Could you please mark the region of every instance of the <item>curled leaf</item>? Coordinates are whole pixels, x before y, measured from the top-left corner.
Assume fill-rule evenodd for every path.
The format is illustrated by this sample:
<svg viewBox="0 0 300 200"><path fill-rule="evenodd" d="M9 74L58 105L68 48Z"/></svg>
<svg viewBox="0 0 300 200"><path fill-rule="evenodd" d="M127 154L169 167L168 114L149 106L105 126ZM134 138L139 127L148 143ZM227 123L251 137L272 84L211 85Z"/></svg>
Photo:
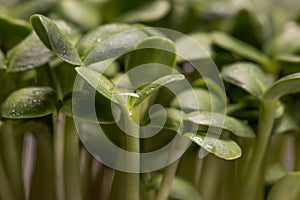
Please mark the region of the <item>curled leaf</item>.
<svg viewBox="0 0 300 200"><path fill-rule="evenodd" d="M300 73L295 73L286 76L278 80L269 87L266 91L264 95L264 97L266 100L277 99L287 94L295 93L300 92Z"/></svg>

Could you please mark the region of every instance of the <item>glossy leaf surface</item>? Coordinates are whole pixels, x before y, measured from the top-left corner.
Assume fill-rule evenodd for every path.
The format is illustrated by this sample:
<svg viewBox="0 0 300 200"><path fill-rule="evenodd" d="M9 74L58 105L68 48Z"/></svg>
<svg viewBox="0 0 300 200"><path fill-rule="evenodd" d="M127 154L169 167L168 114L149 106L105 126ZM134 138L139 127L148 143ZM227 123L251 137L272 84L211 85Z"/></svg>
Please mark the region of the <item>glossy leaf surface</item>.
<svg viewBox="0 0 300 200"><path fill-rule="evenodd" d="M238 62L240 63L236 63L225 66L224 67L222 71L222 78L226 81L239 87L245 90L254 96L260 99L262 98L264 92L271 81L263 71L257 65L250 63L242 62Z"/></svg>
<svg viewBox="0 0 300 200"><path fill-rule="evenodd" d="M215 135L207 133L206 134L202 133L192 134L194 133L187 133L182 136L187 137L189 137L188 138L203 148L207 151L215 155L220 158L227 160L231 160L239 158L242 154L241 148L239 146L236 142L227 138L218 137Z"/></svg>
<svg viewBox="0 0 300 200"><path fill-rule="evenodd" d="M118 23L114 23L112 24L108 24L100 26L99 27L92 30L87 33L81 38L80 39L76 45L80 54L84 56L85 56L95 47L101 42L105 41L105 40L114 35L118 33L132 29L132 26L126 24Z"/></svg>
<svg viewBox="0 0 300 200"><path fill-rule="evenodd" d="M33 27L35 31L41 40L49 49L53 50L54 53L63 60L71 64L76 65L80 65L82 62L77 51L72 44L69 39L58 27L52 20L42 15L33 15L30 19Z"/></svg>
<svg viewBox="0 0 300 200"><path fill-rule="evenodd" d="M236 135L240 137L251 138L255 137L255 135L252 129L246 124L234 118L220 114L220 113L211 112L203 111L196 111L194 112L189 113L185 116L185 120L187 120L196 124L221 128L229 131L235 135Z"/></svg>
<svg viewBox="0 0 300 200"><path fill-rule="evenodd" d="M10 94L2 104L1 111L1 115L6 118L17 119L21 119L41 117L48 115L56 111L56 94L54 90L48 87L27 87L29 88L24 88L17 90Z"/></svg>
<svg viewBox="0 0 300 200"><path fill-rule="evenodd" d="M138 97L133 99L133 101L132 105L134 106L139 105L142 101L155 92L162 87L173 82L180 81L184 79L184 75L178 74L173 74L175 75L170 75L164 76L147 85L141 89L136 92L138 96Z"/></svg>
<svg viewBox="0 0 300 200"><path fill-rule="evenodd" d="M94 71L94 70L87 67L78 67L76 68L75 68L78 74L91 85L94 89L105 97L110 100L114 100L112 96L114 87L115 86L113 82L112 82L103 75L101 73Z"/></svg>
<svg viewBox="0 0 300 200"><path fill-rule="evenodd" d="M132 29L134 30L123 31L117 34L115 34L108 38L102 42L101 42L91 51L89 53L86 57L84 61L84 63L86 66L102 61L113 58L116 58L128 52L133 49L135 45L136 45L142 40L149 36L145 32L139 29Z"/></svg>
<svg viewBox="0 0 300 200"><path fill-rule="evenodd" d="M53 54L50 50L46 48L35 33L33 32L20 43L17 45L7 53L8 67L7 71L10 72L26 71L40 66L48 62Z"/></svg>

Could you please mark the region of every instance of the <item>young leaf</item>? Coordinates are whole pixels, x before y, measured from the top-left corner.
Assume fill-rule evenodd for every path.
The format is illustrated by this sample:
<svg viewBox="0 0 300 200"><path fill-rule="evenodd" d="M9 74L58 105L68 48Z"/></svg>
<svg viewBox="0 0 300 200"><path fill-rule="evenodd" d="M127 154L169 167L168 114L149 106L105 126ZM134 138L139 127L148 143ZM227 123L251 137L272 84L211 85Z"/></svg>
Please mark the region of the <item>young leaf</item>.
<svg viewBox="0 0 300 200"><path fill-rule="evenodd" d="M21 1L17 3L14 7L14 16L18 16L18 18L26 19L26 20L30 18L30 16L36 13L49 13L52 8L58 3L56 0L42 0L44 1L36 0L30 0L28 1Z"/></svg>
<svg viewBox="0 0 300 200"><path fill-rule="evenodd" d="M189 200L201 200L201 198L199 194L192 184L189 182L177 176L175 176L172 181L170 190L169 195L171 198ZM160 187L160 184L162 180L162 175L159 175L155 177L147 184L147 188L152 189L152 188L157 189Z"/></svg>
<svg viewBox="0 0 300 200"><path fill-rule="evenodd" d="M129 77L131 81L134 86L140 86L152 82L157 79L164 76L172 74L172 69L175 65L176 55L176 50L173 42L167 38L157 37L148 37L143 40L138 44L136 45L135 50L131 52L126 56L125 65L125 70L129 71L135 68L135 73L128 73ZM140 76L135 75L136 73L140 73Z"/></svg>
<svg viewBox="0 0 300 200"><path fill-rule="evenodd" d="M286 76L276 81L276 82L269 86L264 95L264 98L267 100L278 99L284 95L294 93L296 93L300 91L300 73L295 73Z"/></svg>
<svg viewBox="0 0 300 200"><path fill-rule="evenodd" d="M71 64L76 65L80 65L82 62L77 51L73 46L68 37L64 34L62 32L54 22L50 19L44 16L35 14L37 15L33 15L30 19L32 25L37 34L46 47L47 47L52 50L59 57L63 60Z"/></svg>
<svg viewBox="0 0 300 200"><path fill-rule="evenodd" d="M216 107L220 107L218 106L222 104L217 102L221 101L215 95L208 92L207 90L199 88L193 88L195 89L191 89L183 91L176 96L170 103L171 107L174 107L183 110L187 112L198 110L203 110L208 111L212 109L212 102L211 98L215 99L217 103Z"/></svg>
<svg viewBox="0 0 300 200"><path fill-rule="evenodd" d="M62 1L60 4L59 10L61 11L62 15L63 15L68 19L77 25L85 29L89 29L94 27L97 26L100 22L100 16L98 12L99 12L97 6L81 1L73 0L71 1Z"/></svg>
<svg viewBox="0 0 300 200"><path fill-rule="evenodd" d="M108 124L115 123L116 119L115 119L111 109L111 101L110 101L106 98L98 93L91 93L84 91L76 91L69 95L68 95L64 98L63 105L60 111L71 117L76 117L85 120L93 121L94 122L104 124ZM90 106L93 102L95 106L93 107ZM92 97L96 98L93 100L90 98ZM96 118L95 116L94 114L96 114Z"/></svg>
<svg viewBox="0 0 300 200"><path fill-rule="evenodd" d="M3 48L3 50L7 50L19 43L25 37L30 34L31 30L30 24L28 22L18 19L11 18L7 16L0 13L0 35L1 45Z"/></svg>
<svg viewBox="0 0 300 200"><path fill-rule="evenodd" d="M269 69L270 59L261 52L255 48L246 43L235 38L225 33L221 32L214 32L213 35L213 39L215 44L227 50L232 52L245 58L256 62L264 67L268 71L272 70L273 69Z"/></svg>
<svg viewBox="0 0 300 200"><path fill-rule="evenodd" d="M180 129L181 123L182 125L183 119L185 114L179 110L177 109L171 108L167 108L165 109L167 117L165 123L163 127L161 127L161 124L157 124L154 122L157 122L158 123L161 118L162 120L163 113L160 112L162 111L158 111L152 114L152 119L154 119L151 123L150 125L153 127L158 128L163 128L165 129L174 131L179 133L182 134ZM144 124L148 124L150 121L151 120L147 119Z"/></svg>
<svg viewBox="0 0 300 200"><path fill-rule="evenodd" d="M262 98L264 92L271 81L270 80L262 70L257 65L250 63L243 62L239 62L237 63L231 64L224 67L222 71L222 78L226 81L239 87L245 90L254 96L260 99Z"/></svg>
<svg viewBox="0 0 300 200"><path fill-rule="evenodd" d="M84 65L88 66L95 63L109 59L118 57L130 51L137 44L142 40L148 36L145 32L139 29L131 29L133 30L123 31L117 34L115 34L111 36L104 41L99 43L93 50L89 52L84 61Z"/></svg>
<svg viewBox="0 0 300 200"><path fill-rule="evenodd" d="M8 63L7 66L7 71L10 72L26 71L40 66L48 62L52 55L53 55L51 51L47 49L34 32L31 33L31 34L20 43L10 50L8 51L7 56Z"/></svg>
<svg viewBox="0 0 300 200"><path fill-rule="evenodd" d="M126 59L126 67L125 65L126 71L128 71L137 66L150 63L157 63L168 66L169 67L175 67L176 51L175 46L173 42L167 38L157 37L152 36L154 37L149 37L143 40L138 44L136 45L135 50L128 55Z"/></svg>
<svg viewBox="0 0 300 200"><path fill-rule="evenodd" d="M299 65L300 63L300 56L296 55L283 55L276 57L276 60L281 63L290 64L294 64Z"/></svg>
<svg viewBox="0 0 300 200"><path fill-rule="evenodd" d="M157 0L148 3L139 8L124 14L120 16L118 21L126 22L130 23L135 22L149 22L158 20L162 18L167 15L171 8L171 5L169 1L161 0Z"/></svg>
<svg viewBox="0 0 300 200"><path fill-rule="evenodd" d="M176 48L178 52L178 55L184 55L181 57L177 56L177 62L180 62L186 60L191 60L206 59L210 59L213 53L211 48L212 44L212 38L210 34L204 33L194 33L187 36L182 37L176 40L175 43Z"/></svg>
<svg viewBox="0 0 300 200"><path fill-rule="evenodd" d="M207 133L199 133L195 134L191 133L185 133L183 136L188 138L203 148L207 151L215 155L220 158L227 160L231 160L239 158L242 154L241 148L240 148L238 144L234 142L234 141L227 138L217 137L215 135Z"/></svg>
<svg viewBox="0 0 300 200"><path fill-rule="evenodd" d="M2 104L1 109L1 115L6 118L17 119L21 119L41 117L48 115L52 113L56 110L56 100L57 102L56 94L54 90L48 87L26 87L28 88L23 88L13 92L14 93L10 94Z"/></svg>
<svg viewBox="0 0 300 200"><path fill-rule="evenodd" d="M170 75L164 76L147 85L141 89L137 90L137 92L136 92L138 96L137 98L133 97L132 104L133 107L139 105L142 101L155 92L162 87L166 85L176 81L180 81L184 79L185 78L184 75L180 74L173 74L175 75Z"/></svg>
<svg viewBox="0 0 300 200"><path fill-rule="evenodd" d="M240 137L247 138L251 138L255 137L255 135L252 129L246 124L234 118L217 113L204 111L196 111L191 113L190 113L185 116L185 120L189 121L196 124L221 128L231 132L232 133Z"/></svg>
<svg viewBox="0 0 300 200"><path fill-rule="evenodd" d="M103 25L91 31L86 34L80 39L76 45L80 54L81 55L85 56L95 47L101 42L105 41L105 40L114 35L118 33L120 33L132 29L132 26L128 25L129 24L113 23L115 24L111 24Z"/></svg>
<svg viewBox="0 0 300 200"><path fill-rule="evenodd" d="M112 82L103 75L102 74L91 69L87 67L77 67L75 69L80 76L85 80L98 92L109 100L114 101L113 96L113 90L115 86L113 82Z"/></svg>
<svg viewBox="0 0 300 200"><path fill-rule="evenodd" d="M297 53L300 49L300 42L298 39L300 32L300 26L296 23L295 22L289 23L288 21L289 25L282 26L281 31L276 37L272 37L270 41L271 42L268 42L266 47L265 50L269 55L276 56L281 56L282 54L286 55L287 54L293 54Z"/></svg>
<svg viewBox="0 0 300 200"><path fill-rule="evenodd" d="M300 173L298 172L294 172L288 174L279 180L271 189L268 196L267 200L287 200L285 199L292 200L298 200L300 195L300 190L299 186L300 180Z"/></svg>

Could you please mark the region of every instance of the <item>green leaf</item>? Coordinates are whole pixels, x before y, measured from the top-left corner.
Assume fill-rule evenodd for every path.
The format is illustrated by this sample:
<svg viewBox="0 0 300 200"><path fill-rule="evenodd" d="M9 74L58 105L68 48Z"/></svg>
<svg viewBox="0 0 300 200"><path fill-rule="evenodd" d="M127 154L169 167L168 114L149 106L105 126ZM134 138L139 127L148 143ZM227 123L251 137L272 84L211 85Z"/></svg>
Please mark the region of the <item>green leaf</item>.
<svg viewBox="0 0 300 200"><path fill-rule="evenodd" d="M214 32L213 35L213 39L215 44L229 51L241 56L245 58L256 62L264 67L267 71L271 71L268 67L270 63L270 59L261 52L255 48L246 43L235 38L225 33L221 32Z"/></svg>
<svg viewBox="0 0 300 200"><path fill-rule="evenodd" d="M97 6L82 1L76 0L70 0L68 1L62 1L60 4L59 10L60 10L62 15L77 25L87 30L88 29L93 28L99 24L101 19L100 20L99 10Z"/></svg>
<svg viewBox="0 0 300 200"><path fill-rule="evenodd" d="M114 115L113 114L111 108L111 103L108 99L101 95L97 93L92 93L84 91L74 91L74 92L68 95L64 98L63 105L60 111L71 117L76 117L85 120L96 122L96 123L107 124L115 123ZM90 106L91 103L94 103L95 106L93 107ZM96 98L93 100L91 100L91 96L92 97ZM95 116L94 114L96 114L96 118Z"/></svg>
<svg viewBox="0 0 300 200"><path fill-rule="evenodd" d="M227 138L220 137L216 137L215 135L207 133L199 133L195 134L191 133L185 133L183 136L188 138L203 148L207 151L215 155L220 158L227 160L232 160L241 157L242 153L241 149L237 143Z"/></svg>
<svg viewBox="0 0 300 200"><path fill-rule="evenodd" d="M41 117L48 115L56 111L56 100L57 102L56 94L54 90L48 87L26 87L28 88L23 88L15 91L7 97L5 101L2 104L1 111L1 115L6 118L17 119L21 119Z"/></svg>
<svg viewBox="0 0 300 200"><path fill-rule="evenodd" d="M190 60L206 59L210 59L213 54L211 47L212 45L212 37L210 34L206 33L195 33L184 36L180 38L175 41L176 50L177 50L180 57L178 56L177 58L177 62L180 62L185 60L192 61Z"/></svg>
<svg viewBox="0 0 300 200"><path fill-rule="evenodd" d="M222 71L222 78L226 81L239 87L245 90L254 96L260 99L262 98L263 94L267 87L271 82L271 81L263 71L256 65L251 63L243 62L240 62L236 63L224 66L223 70Z"/></svg>
<svg viewBox="0 0 300 200"><path fill-rule="evenodd" d="M161 0L155 0L157 1L152 1L134 10L128 12L120 16L117 21L132 23L133 22L149 22L158 20L166 16L169 12L171 8L171 5L169 1Z"/></svg>
<svg viewBox="0 0 300 200"><path fill-rule="evenodd" d="M8 59L7 70L9 72L13 72L24 71L32 69L41 66L50 60L51 56L53 55L51 51L45 47L38 37L33 31L29 36L25 38L22 42L17 45L7 53L7 61Z"/></svg>
<svg viewBox="0 0 300 200"><path fill-rule="evenodd" d="M95 63L109 59L119 57L133 49L135 45L148 36L145 32L140 29L133 29L131 30L123 31L119 33L113 35L102 42L99 43L86 57L84 61L84 65L88 66Z"/></svg>
<svg viewBox="0 0 300 200"><path fill-rule="evenodd" d="M288 174L279 180L271 189L268 196L267 200L298 200L300 195L300 190L299 186L300 182L300 173L298 172L293 172Z"/></svg>
<svg viewBox="0 0 300 200"><path fill-rule="evenodd" d="M150 37L146 38L136 45L135 50L128 55L126 59L126 71L128 71L133 68L144 64L153 63L157 63L168 66L169 67L175 67L176 51L174 43L170 40L166 38L159 37L153 36L154 37Z"/></svg>
<svg viewBox="0 0 300 200"><path fill-rule="evenodd" d="M269 86L264 95L264 98L267 100L278 99L283 96L288 94L300 92L300 73L295 73L286 76L276 81L276 82Z"/></svg>
<svg viewBox="0 0 300 200"><path fill-rule="evenodd" d="M112 101L114 101L113 96L113 91L115 86L113 82L112 82L103 75L101 73L94 71L94 70L87 67L77 67L75 69L80 76L85 80L98 92L106 98Z"/></svg>
<svg viewBox="0 0 300 200"><path fill-rule="evenodd" d="M138 97L137 98L133 97L132 101L132 105L133 107L138 105L149 96L151 95L159 89L164 86L171 83L176 81L180 81L184 79L185 78L184 75L180 74L173 74L175 75L170 75L164 76L147 85L141 89L138 89L136 93L137 93Z"/></svg>
<svg viewBox="0 0 300 200"><path fill-rule="evenodd" d="M189 121L193 123L205 126L210 126L224 129L231 132L233 134L243 138L252 138L256 137L252 129L246 124L234 118L218 113L203 111L196 111L190 113L185 116L185 120Z"/></svg>
<svg viewBox="0 0 300 200"><path fill-rule="evenodd" d="M171 198L189 200L201 200L201 198L198 192L193 185L189 182L177 176L175 176L172 181L170 190L169 195ZM157 190L160 186L160 184L162 180L162 175L157 175L159 176L156 176L147 184L147 188L151 189L153 188Z"/></svg>
<svg viewBox="0 0 300 200"><path fill-rule="evenodd" d="M163 114L161 110L155 112L151 114L151 118L153 119L151 122L151 127L160 128L164 128L165 129L174 131L180 134L182 134L181 129L182 131L181 127L183 120L185 114L179 110L178 109L170 108L166 108L165 110L167 118L166 119L165 123L162 127L160 121L163 120ZM147 119L144 123L144 125L148 124L150 121L150 119Z"/></svg>
<svg viewBox="0 0 300 200"><path fill-rule="evenodd" d="M68 37L64 34L62 32L54 22L50 19L44 16L40 15L33 15L30 19L33 27L37 34L41 40L45 45L47 47L52 50L59 57L63 60L71 64L76 65L80 65L82 62L77 51L73 46Z"/></svg>
<svg viewBox="0 0 300 200"><path fill-rule="evenodd" d="M50 9L51 9L59 2L56 0L30 0L26 1L21 1L16 4L14 11L14 15L26 20L30 18L30 16L36 13L49 13Z"/></svg>
<svg viewBox="0 0 300 200"><path fill-rule="evenodd" d="M15 19L4 15L0 13L0 39L2 44L1 45L3 48L3 50L7 50L19 43L25 37L30 34L31 30L30 24L27 22L19 19Z"/></svg>
<svg viewBox="0 0 300 200"><path fill-rule="evenodd" d="M281 63L290 64L298 64L299 66L300 62L300 56L296 55L295 55L289 54L291 55L283 55L276 57L276 60Z"/></svg>
<svg viewBox="0 0 300 200"><path fill-rule="evenodd" d="M214 98L217 103L216 107L220 107L218 106L223 104L220 103L222 102L218 103L219 99L215 95L208 92L207 90L199 88L192 88L194 89L189 89L181 92L171 101L170 106L173 107L183 110L187 112L198 110L203 110L208 111L212 109L212 102L211 98Z"/></svg>
<svg viewBox="0 0 300 200"><path fill-rule="evenodd" d="M267 185L272 185L279 181L282 177L284 177L287 173L286 169L280 164L278 163L274 163L276 164L273 164L268 167L267 166L265 177L265 181Z"/></svg>
<svg viewBox="0 0 300 200"><path fill-rule="evenodd" d="M172 74L174 70L171 69L175 66L176 54L176 50L173 42L166 38L159 37L153 36L155 37L150 37L146 38L136 45L135 50L131 52L126 56L125 65L125 70L129 71L135 68L134 73L127 73L131 81L134 86L140 86L152 82L161 77ZM135 74L140 73L140 76Z"/></svg>
<svg viewBox="0 0 300 200"><path fill-rule="evenodd" d="M265 50L269 55L276 56L281 56L282 54L286 55L287 54L294 54L300 51L300 43L299 39L300 29L299 25L293 22L286 22L290 24L286 25L279 29L282 31L275 37L271 38L270 42L268 42L266 47Z"/></svg>
<svg viewBox="0 0 300 200"><path fill-rule="evenodd" d="M95 29L90 31L81 38L76 45L80 54L80 55L85 56L95 47L101 42L105 41L105 40L114 35L118 33L132 29L132 26L128 25L129 24L113 23L115 24L111 24L103 25Z"/></svg>

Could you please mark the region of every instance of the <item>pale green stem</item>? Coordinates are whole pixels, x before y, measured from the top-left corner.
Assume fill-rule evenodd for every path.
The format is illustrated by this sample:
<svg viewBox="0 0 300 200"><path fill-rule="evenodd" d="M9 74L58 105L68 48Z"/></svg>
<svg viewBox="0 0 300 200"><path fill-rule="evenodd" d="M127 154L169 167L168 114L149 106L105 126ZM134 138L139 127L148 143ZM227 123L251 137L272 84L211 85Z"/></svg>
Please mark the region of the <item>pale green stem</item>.
<svg viewBox="0 0 300 200"><path fill-rule="evenodd" d="M296 135L295 138L296 136L295 143L295 170L298 171L300 170L300 135L298 134L300 134L298 131Z"/></svg>
<svg viewBox="0 0 300 200"><path fill-rule="evenodd" d="M1 143L2 149L3 163L4 165L13 190L14 196L15 196L17 200L21 200L25 198L24 195L24 190L23 186L21 160L20 143L16 140L18 139L16 134L14 133L12 123L11 125L8 121L6 124L5 122L2 128L2 132L0 133L2 142Z"/></svg>
<svg viewBox="0 0 300 200"><path fill-rule="evenodd" d="M42 195L44 200L50 200L54 199L54 181L53 150L52 140L51 135L48 128L42 124L36 123L29 123L22 129L25 129L33 133L34 133L36 139L37 145L37 150L36 161L33 175L31 183L30 194L29 200L40 200Z"/></svg>
<svg viewBox="0 0 300 200"><path fill-rule="evenodd" d="M85 148L82 148L81 153L80 160L81 158L81 176L82 198L85 199L91 199L92 197L92 168L93 158Z"/></svg>
<svg viewBox="0 0 300 200"><path fill-rule="evenodd" d="M138 106L128 112L132 113L128 116L125 116L125 124L126 134L125 138L126 144L126 150L130 152L140 152L140 141L139 137L134 137L129 135L128 133L130 133L134 134L139 133L139 126L131 126L132 122L130 123L129 119L130 120L134 121L137 125L139 124L140 116L140 110L139 106ZM138 173L126 173L126 200L139 200L140 198L140 174ZM134 161L128 158L126 161L128 165L135 165L133 166L139 169L140 164L139 160L134 160Z"/></svg>
<svg viewBox="0 0 300 200"><path fill-rule="evenodd" d="M1 155L0 156L0 188L0 199L9 200L15 200L11 185L9 181L3 165Z"/></svg>
<svg viewBox="0 0 300 200"><path fill-rule="evenodd" d="M165 169L161 183L156 197L156 200L167 200L168 198L172 183L173 180L177 170L178 165L180 160L178 159L170 165Z"/></svg>
<svg viewBox="0 0 300 200"><path fill-rule="evenodd" d="M66 198L65 192L64 173L64 150L65 130L65 117L63 114L59 113L55 113L53 114L54 134L54 159L55 171L55 188L56 200L65 200Z"/></svg>
<svg viewBox="0 0 300 200"><path fill-rule="evenodd" d="M76 132L73 122L69 117L66 122L66 127L64 145L64 171L66 200L81 200L82 198L80 179L80 166L79 149L79 138Z"/></svg>
<svg viewBox="0 0 300 200"><path fill-rule="evenodd" d="M245 176L244 182L242 182L242 187L240 200L257 200L258 194L262 191L259 191L261 183L261 173L263 169L263 164L266 153L270 139L273 125L275 117L276 105L276 101L266 101L268 102L263 102L260 109L260 113L258 125L258 131L256 141L256 145L254 151L254 153Z"/></svg>

